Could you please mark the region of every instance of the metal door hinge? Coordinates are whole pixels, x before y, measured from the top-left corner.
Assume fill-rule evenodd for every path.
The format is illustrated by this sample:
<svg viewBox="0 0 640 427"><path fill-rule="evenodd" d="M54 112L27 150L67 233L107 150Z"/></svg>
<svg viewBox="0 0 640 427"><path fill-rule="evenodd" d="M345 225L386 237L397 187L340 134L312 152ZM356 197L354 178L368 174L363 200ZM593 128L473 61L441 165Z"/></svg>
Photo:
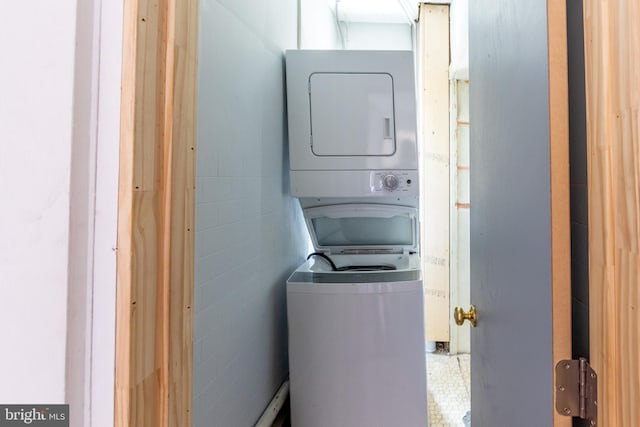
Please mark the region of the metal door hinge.
<svg viewBox="0 0 640 427"><path fill-rule="evenodd" d="M577 360L562 360L556 366L556 409L560 414L589 420L591 426L596 426L597 414L597 375L584 357Z"/></svg>

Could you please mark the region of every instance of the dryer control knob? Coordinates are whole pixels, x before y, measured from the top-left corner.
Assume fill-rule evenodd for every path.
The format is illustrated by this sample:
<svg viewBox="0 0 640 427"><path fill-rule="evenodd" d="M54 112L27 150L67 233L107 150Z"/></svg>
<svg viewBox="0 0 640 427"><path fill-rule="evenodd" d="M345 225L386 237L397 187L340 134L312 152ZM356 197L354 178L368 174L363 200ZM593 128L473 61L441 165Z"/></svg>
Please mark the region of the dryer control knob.
<svg viewBox="0 0 640 427"><path fill-rule="evenodd" d="M389 174L384 177L383 182L384 188L388 191L393 191L397 189L399 185L399 181L397 177L395 175Z"/></svg>

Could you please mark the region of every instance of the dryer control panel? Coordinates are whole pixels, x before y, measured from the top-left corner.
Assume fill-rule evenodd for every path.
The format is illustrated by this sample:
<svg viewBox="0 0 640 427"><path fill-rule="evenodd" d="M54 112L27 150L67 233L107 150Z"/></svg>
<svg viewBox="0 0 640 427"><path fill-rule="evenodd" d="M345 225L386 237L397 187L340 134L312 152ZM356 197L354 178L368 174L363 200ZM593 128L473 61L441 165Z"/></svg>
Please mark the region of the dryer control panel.
<svg viewBox="0 0 640 427"><path fill-rule="evenodd" d="M417 188L417 174L413 171L377 171L371 173L371 183L370 187L372 192L399 193L411 192L412 188Z"/></svg>
<svg viewBox="0 0 640 427"><path fill-rule="evenodd" d="M396 198L419 197L419 178L417 170L362 170L348 171L330 170L328 171L291 171L291 192L293 196L302 198L309 197L336 197L340 198L351 197L392 197Z"/></svg>

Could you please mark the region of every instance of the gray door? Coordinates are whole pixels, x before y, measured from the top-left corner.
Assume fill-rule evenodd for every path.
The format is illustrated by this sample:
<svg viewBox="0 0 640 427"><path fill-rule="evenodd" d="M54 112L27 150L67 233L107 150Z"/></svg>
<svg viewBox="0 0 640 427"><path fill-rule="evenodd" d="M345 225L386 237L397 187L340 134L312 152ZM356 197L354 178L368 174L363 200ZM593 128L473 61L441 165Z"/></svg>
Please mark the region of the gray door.
<svg viewBox="0 0 640 427"><path fill-rule="evenodd" d="M554 0L513 1L509 0L474 0L469 2L470 46L471 284L471 301L478 311L478 326L471 331L471 375L472 427L541 427L565 425L570 419L554 415L554 365L557 358L570 356L570 317L568 158L568 137L566 129L566 46L563 37L563 6Z"/></svg>

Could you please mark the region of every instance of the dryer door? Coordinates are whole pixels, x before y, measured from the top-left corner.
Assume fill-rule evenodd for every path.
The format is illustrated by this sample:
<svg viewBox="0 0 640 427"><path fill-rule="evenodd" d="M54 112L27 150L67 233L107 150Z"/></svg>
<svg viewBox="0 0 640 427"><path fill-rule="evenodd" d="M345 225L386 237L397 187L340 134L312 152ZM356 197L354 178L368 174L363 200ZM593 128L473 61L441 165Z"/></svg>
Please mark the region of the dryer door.
<svg viewBox="0 0 640 427"><path fill-rule="evenodd" d="M309 79L309 90L311 121L311 149L316 156L388 156L395 154L395 140L393 88L393 80L391 75L387 73L313 73Z"/></svg>
<svg viewBox="0 0 640 427"><path fill-rule="evenodd" d="M413 56L412 51L321 51L287 50L286 67L288 129L291 171L413 170L418 168Z"/></svg>
<svg viewBox="0 0 640 427"><path fill-rule="evenodd" d="M413 207L376 204L340 204L307 208L303 210L307 225L316 251L335 254L343 253L364 252L393 253L417 252L419 235L417 209Z"/></svg>

